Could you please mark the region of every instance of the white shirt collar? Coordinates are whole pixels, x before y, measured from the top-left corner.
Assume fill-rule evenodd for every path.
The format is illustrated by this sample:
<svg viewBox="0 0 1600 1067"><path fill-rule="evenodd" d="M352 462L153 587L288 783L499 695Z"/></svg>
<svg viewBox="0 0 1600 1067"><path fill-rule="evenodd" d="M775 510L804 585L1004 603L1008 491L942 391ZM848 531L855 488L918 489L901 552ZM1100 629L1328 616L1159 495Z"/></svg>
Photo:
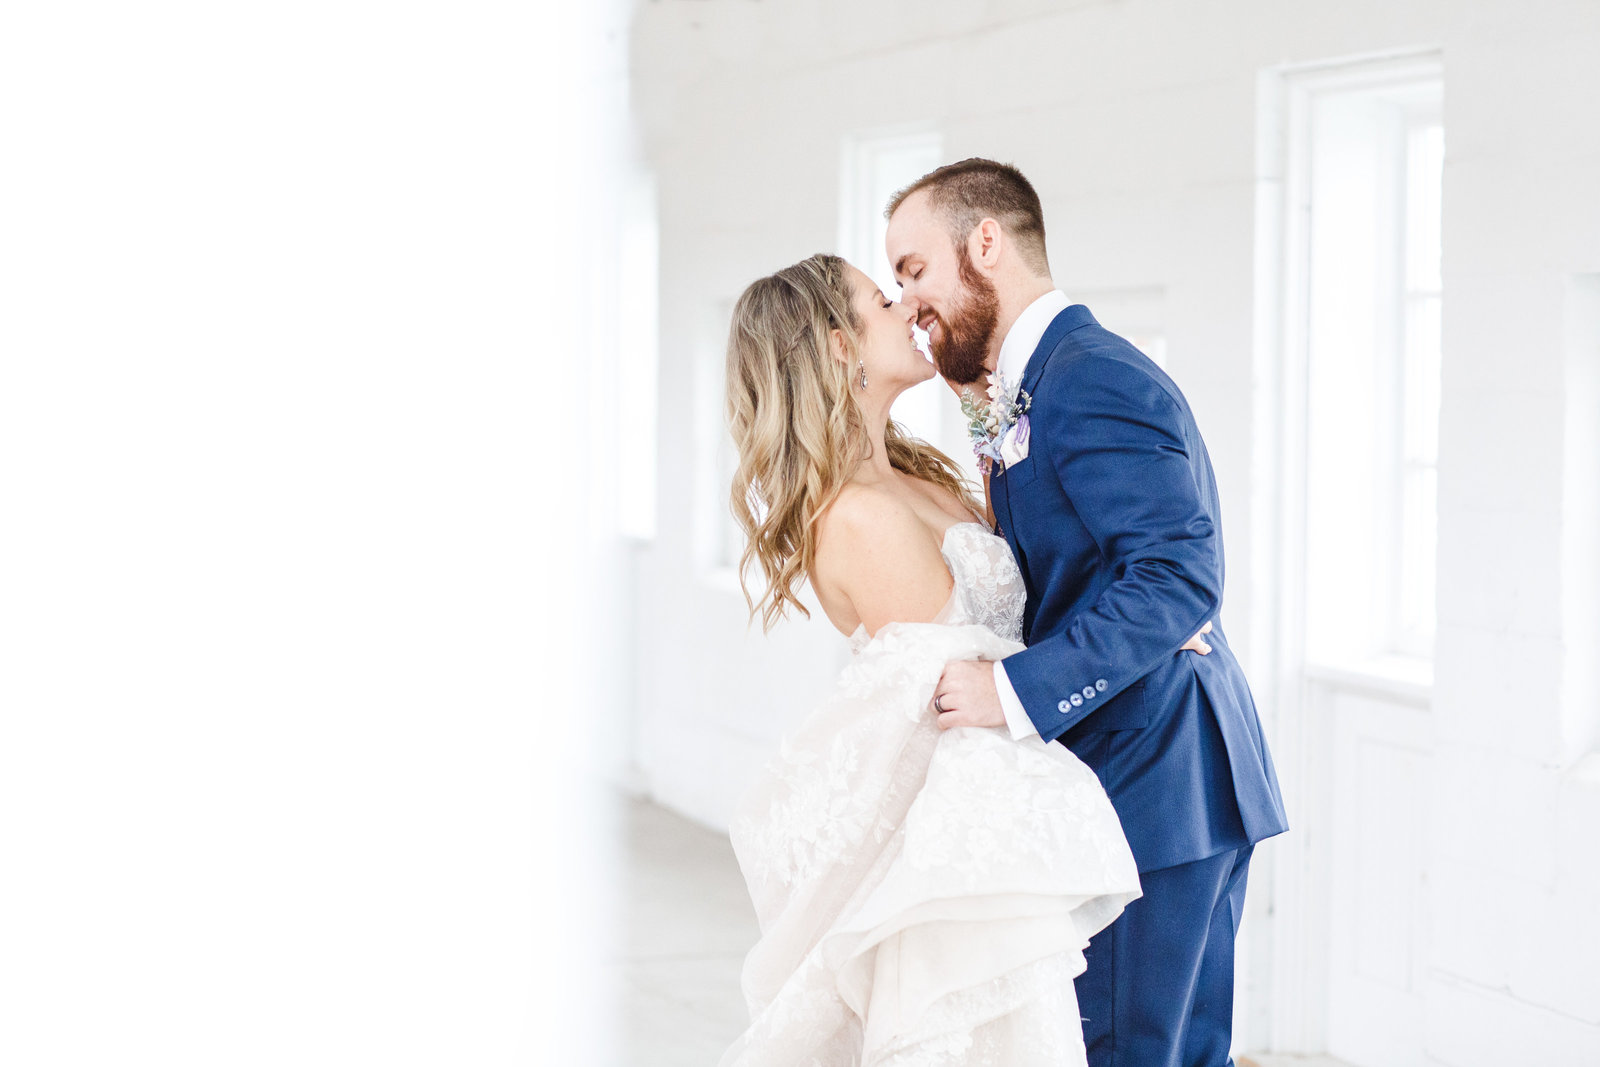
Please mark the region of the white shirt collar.
<svg viewBox="0 0 1600 1067"><path fill-rule="evenodd" d="M1018 317L1006 334L997 361L997 370L1012 389L1019 386L1030 358L1050 324L1060 312L1070 305L1061 289L1053 289L1035 300Z"/></svg>

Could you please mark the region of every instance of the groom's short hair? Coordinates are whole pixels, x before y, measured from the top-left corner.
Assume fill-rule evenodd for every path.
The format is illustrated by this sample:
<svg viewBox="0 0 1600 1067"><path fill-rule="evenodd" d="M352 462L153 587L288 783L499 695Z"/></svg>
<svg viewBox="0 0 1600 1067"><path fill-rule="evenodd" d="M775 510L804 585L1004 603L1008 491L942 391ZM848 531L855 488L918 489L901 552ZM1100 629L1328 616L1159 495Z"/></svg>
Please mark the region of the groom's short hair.
<svg viewBox="0 0 1600 1067"><path fill-rule="evenodd" d="M1049 273L1041 202L1034 188L1015 166L975 157L938 168L895 194L885 210L888 220L910 195L926 190L934 212L944 220L956 245L962 247L974 228L985 218L994 218L1016 244L1024 262L1040 274Z"/></svg>

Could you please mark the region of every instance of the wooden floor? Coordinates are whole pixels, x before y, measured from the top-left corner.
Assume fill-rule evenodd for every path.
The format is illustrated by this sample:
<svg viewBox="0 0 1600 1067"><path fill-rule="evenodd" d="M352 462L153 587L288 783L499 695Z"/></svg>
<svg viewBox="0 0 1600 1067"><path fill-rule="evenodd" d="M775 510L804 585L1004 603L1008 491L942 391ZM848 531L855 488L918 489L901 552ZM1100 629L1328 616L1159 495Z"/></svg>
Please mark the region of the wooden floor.
<svg viewBox="0 0 1600 1067"><path fill-rule="evenodd" d="M744 1028L747 1015L739 983L742 960L760 933L728 839L647 802L633 801L627 807L627 940L616 985L623 999L621 1015L625 1025L623 1049L626 1067L715 1067L721 1055Z"/></svg>

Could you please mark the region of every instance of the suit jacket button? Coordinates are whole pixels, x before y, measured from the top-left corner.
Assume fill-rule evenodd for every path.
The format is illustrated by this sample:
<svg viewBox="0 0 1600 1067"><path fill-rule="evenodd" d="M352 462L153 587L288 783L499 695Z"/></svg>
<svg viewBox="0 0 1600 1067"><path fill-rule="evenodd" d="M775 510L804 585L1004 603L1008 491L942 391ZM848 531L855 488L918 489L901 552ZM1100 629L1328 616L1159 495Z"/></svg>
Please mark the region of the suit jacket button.
<svg viewBox="0 0 1600 1067"><path fill-rule="evenodd" d="M1064 699L1058 703L1058 712L1067 713L1070 709L1070 703Z"/></svg>
<svg viewBox="0 0 1600 1067"><path fill-rule="evenodd" d="M1098 694L1095 686L1087 686L1082 690L1082 694L1085 699L1092 699Z"/></svg>
<svg viewBox="0 0 1600 1067"><path fill-rule="evenodd" d="M1083 706L1084 699L1079 693L1074 693L1069 697L1071 704L1075 707Z"/></svg>
<svg viewBox="0 0 1600 1067"><path fill-rule="evenodd" d="M1095 688L1102 693L1108 689L1108 682L1104 679L1100 679L1095 682Z"/></svg>

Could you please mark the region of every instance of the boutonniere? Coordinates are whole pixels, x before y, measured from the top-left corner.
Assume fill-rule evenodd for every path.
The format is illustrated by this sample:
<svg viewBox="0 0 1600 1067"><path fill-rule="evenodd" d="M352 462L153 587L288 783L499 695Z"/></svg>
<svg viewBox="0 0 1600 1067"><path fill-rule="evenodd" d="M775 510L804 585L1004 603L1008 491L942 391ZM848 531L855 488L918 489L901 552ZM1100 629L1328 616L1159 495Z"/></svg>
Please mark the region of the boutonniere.
<svg viewBox="0 0 1600 1067"><path fill-rule="evenodd" d="M968 387L961 392L961 411L968 420L968 430L974 452L978 456L980 471L986 476L993 472L997 462L1001 469L1015 465L1028 455L1030 394L1020 389L1011 389L1002 377L997 373L991 375L985 399L980 400Z"/></svg>

